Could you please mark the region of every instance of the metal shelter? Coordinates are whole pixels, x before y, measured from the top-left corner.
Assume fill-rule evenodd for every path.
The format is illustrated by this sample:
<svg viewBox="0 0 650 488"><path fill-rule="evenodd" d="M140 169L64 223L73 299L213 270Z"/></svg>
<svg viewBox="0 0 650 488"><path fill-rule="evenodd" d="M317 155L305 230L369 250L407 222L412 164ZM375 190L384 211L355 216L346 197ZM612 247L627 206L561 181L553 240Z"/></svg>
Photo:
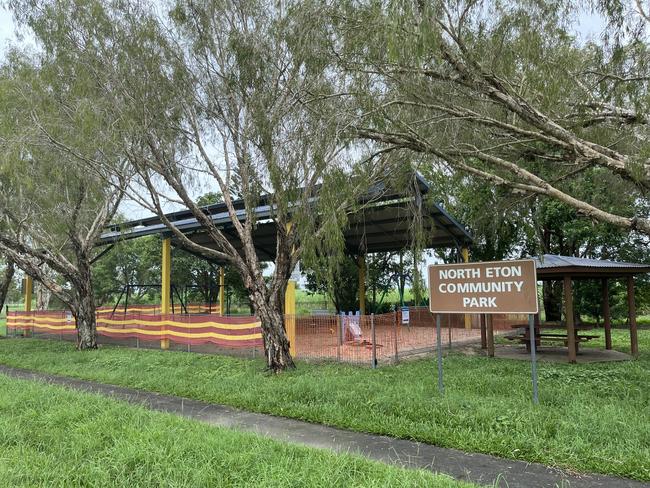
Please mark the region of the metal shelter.
<svg viewBox="0 0 650 488"><path fill-rule="evenodd" d="M353 255L387 251L397 251L408 248L411 243L411 231L413 205L421 210L425 248L455 248L459 250L472 244L473 240L468 231L439 204L429 202L425 197L430 191L430 187L419 174L416 178L418 195L407 195L390 189L382 183L376 185L362 198L363 208L349 216L350 225L344 232L346 250ZM157 215L110 226L109 230L100 237L100 244L109 244L121 240L157 234L172 238L172 245L177 246L181 245ZM270 196L260 198L260 205L253 210L257 223L253 237L258 256L263 261L272 261L275 257L277 226L274 220ZM166 218L196 243L210 247L213 243L201 225L188 209L166 214ZM204 206L204 211L223 232L235 248L241 250L242 246L225 203ZM235 200L234 205L241 222L246 218L243 200Z"/></svg>
<svg viewBox="0 0 650 488"><path fill-rule="evenodd" d="M425 248L456 248L464 260L468 261L468 247L474 242L469 232L438 203L432 202L430 186L419 174L415 174L413 191L408 193L392 188L385 182L376 183L359 201L359 209L349 215L349 226L344 230L345 248L349 254L357 256L359 267L359 297L361 313L365 314L366 253L405 250L412 244L413 210L419 213ZM100 238L99 245L109 245L125 239L131 239L149 235L163 236L162 263L162 313L168 313L171 296L170 292L171 246L182 247L181 243L172 233L158 215L112 225ZM274 261L278 228L275 220L272 194L261 197L257 206L253 211L256 224L253 234L253 243L260 261ZM189 209L169 213L164 216L179 230L196 243L208 247L215 245L204 228ZM204 211L238 251L243 252L243 247L225 203L219 203L202 207ZM233 201L238 220L245 221L247 215L244 199ZM224 263L214 260L215 264L221 265L220 280L220 305L224 302Z"/></svg>

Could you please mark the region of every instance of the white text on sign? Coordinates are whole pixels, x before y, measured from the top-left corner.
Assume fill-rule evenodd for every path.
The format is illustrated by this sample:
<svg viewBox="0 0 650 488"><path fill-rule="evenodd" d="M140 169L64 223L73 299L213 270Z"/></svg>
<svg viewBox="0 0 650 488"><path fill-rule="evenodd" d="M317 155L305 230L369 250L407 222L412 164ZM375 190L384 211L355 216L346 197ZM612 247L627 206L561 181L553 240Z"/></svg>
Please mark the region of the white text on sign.
<svg viewBox="0 0 650 488"><path fill-rule="evenodd" d="M476 267L443 269L438 270L440 282L438 286L438 292L445 294L475 294L479 293L486 294L495 294L517 292L521 292L525 282L521 280L512 280L494 281L495 278L506 278L521 277L523 273L520 265L511 265L509 266L498 266L481 269ZM489 297L462 297L462 304L464 308L497 308L497 296ZM481 279L486 278L491 281L475 282L448 282L452 280Z"/></svg>

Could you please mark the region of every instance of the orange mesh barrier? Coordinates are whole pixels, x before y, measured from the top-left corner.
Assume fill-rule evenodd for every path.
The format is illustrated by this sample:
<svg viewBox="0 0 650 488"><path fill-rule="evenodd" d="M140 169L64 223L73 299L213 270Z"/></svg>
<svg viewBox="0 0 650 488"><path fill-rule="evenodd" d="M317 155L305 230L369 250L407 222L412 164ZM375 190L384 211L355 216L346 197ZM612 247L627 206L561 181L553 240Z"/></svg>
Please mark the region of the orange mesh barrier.
<svg viewBox="0 0 650 488"><path fill-rule="evenodd" d="M436 345L436 329L435 318L426 307L409 307L409 323L403 323L401 311L371 316L327 315L296 316L296 349L298 358L333 360L358 363L371 363L373 358L373 343L376 362L397 361L401 357L432 351ZM471 314L471 328L466 328L464 314L441 314L442 342L447 347L480 342L481 337L480 316ZM493 328L496 334L511 330L513 325L527 323L527 315L494 315L493 320Z"/></svg>
<svg viewBox="0 0 650 488"><path fill-rule="evenodd" d="M174 308L180 313L185 313L185 309L190 314L220 314L220 306L217 304L191 303L186 305L186 307L176 304ZM160 314L162 308L157 304L150 305L129 305L125 312L124 307L116 307L114 314L134 313L149 314ZM109 314L113 313L114 307L97 307L97 314Z"/></svg>
<svg viewBox="0 0 650 488"><path fill-rule="evenodd" d="M165 339L181 344L199 344L210 343L229 348L239 348L260 347L262 343L260 323L255 317L225 317L178 315L118 314L110 316L98 312L97 317L97 335L113 338L134 338L151 341ZM69 312L61 311L53 312L35 311L33 312L10 312L7 319L7 332L22 332L24 336L34 332L59 335L77 334L74 319Z"/></svg>
<svg viewBox="0 0 650 488"><path fill-rule="evenodd" d="M409 307L409 323L403 323L401 311L372 316L310 315L295 316L296 332L296 358L371 364L374 356L377 362L395 362L401 357L433 351L436 345L435 317L424 307ZM155 348L161 339L184 345L211 345L212 349L198 348L202 352L215 352L215 346L219 350L236 349L238 354L254 354L263 347L260 321L254 317L223 317L211 315L161 315L153 313L116 313L112 315L100 309L97 314L97 333L108 342L130 345L138 345L146 340ZM57 337L76 336L74 317L66 311L9 312L7 319L8 333L28 335L36 333L43 337ZM464 315L442 314L441 319L443 345L450 347L471 343L479 343L481 339L479 315L471 315L470 328L466 328ZM493 327L496 334L502 334L514 327L527 325L526 315L493 315Z"/></svg>

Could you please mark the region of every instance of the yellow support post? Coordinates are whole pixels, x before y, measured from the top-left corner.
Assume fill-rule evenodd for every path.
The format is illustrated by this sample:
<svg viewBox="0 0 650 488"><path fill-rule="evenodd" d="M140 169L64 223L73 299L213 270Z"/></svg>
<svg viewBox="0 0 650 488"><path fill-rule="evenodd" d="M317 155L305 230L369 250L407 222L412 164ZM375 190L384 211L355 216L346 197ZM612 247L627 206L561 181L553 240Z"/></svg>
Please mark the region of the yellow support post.
<svg viewBox="0 0 650 488"><path fill-rule="evenodd" d="M290 344L290 354L294 359L296 355L296 324L295 320L296 308L295 292L296 286L296 282L289 279L285 293L285 302L284 306L285 320L285 326L288 340Z"/></svg>
<svg viewBox="0 0 650 488"><path fill-rule="evenodd" d="M224 316L225 312L225 268L220 266L219 285L219 298L220 316Z"/></svg>
<svg viewBox="0 0 650 488"><path fill-rule="evenodd" d="M365 315L366 289L366 258L365 254L358 255L358 265L359 269L358 278L358 290L360 313L361 315Z"/></svg>
<svg viewBox="0 0 650 488"><path fill-rule="evenodd" d="M469 262L469 249L466 247L462 247L461 252L462 258L465 263ZM465 329L470 329L472 328L471 317L469 314L465 314L464 319Z"/></svg>
<svg viewBox="0 0 650 488"><path fill-rule="evenodd" d="M26 275L24 283L24 312L31 312L32 302L32 294L33 282L31 276Z"/></svg>
<svg viewBox="0 0 650 488"><path fill-rule="evenodd" d="M164 238L162 241L161 284L161 314L166 315L171 313L171 238ZM163 338L160 342L161 349L169 349L169 339Z"/></svg>

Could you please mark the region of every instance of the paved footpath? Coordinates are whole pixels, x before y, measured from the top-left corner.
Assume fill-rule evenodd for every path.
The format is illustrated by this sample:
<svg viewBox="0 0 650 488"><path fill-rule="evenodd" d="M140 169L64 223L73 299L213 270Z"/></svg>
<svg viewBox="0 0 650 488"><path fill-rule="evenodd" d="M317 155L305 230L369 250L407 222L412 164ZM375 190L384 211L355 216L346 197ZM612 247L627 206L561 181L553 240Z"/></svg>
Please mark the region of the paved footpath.
<svg viewBox="0 0 650 488"><path fill-rule="evenodd" d="M495 486L513 488L524 487L575 488L600 487L615 488L650 487L650 484L610 476L570 474L541 464L505 459L487 455L466 453L458 450L443 448L412 441L396 439L384 436L360 433L306 422L268 415L247 412L230 407L183 398L20 369L0 365L0 372L12 377L31 380L38 380L79 390L101 394L159 411L176 414L212 425L252 432L280 440L312 447L359 454L370 459L410 468L421 468L449 475L457 479L484 485L491 485L499 480Z"/></svg>

